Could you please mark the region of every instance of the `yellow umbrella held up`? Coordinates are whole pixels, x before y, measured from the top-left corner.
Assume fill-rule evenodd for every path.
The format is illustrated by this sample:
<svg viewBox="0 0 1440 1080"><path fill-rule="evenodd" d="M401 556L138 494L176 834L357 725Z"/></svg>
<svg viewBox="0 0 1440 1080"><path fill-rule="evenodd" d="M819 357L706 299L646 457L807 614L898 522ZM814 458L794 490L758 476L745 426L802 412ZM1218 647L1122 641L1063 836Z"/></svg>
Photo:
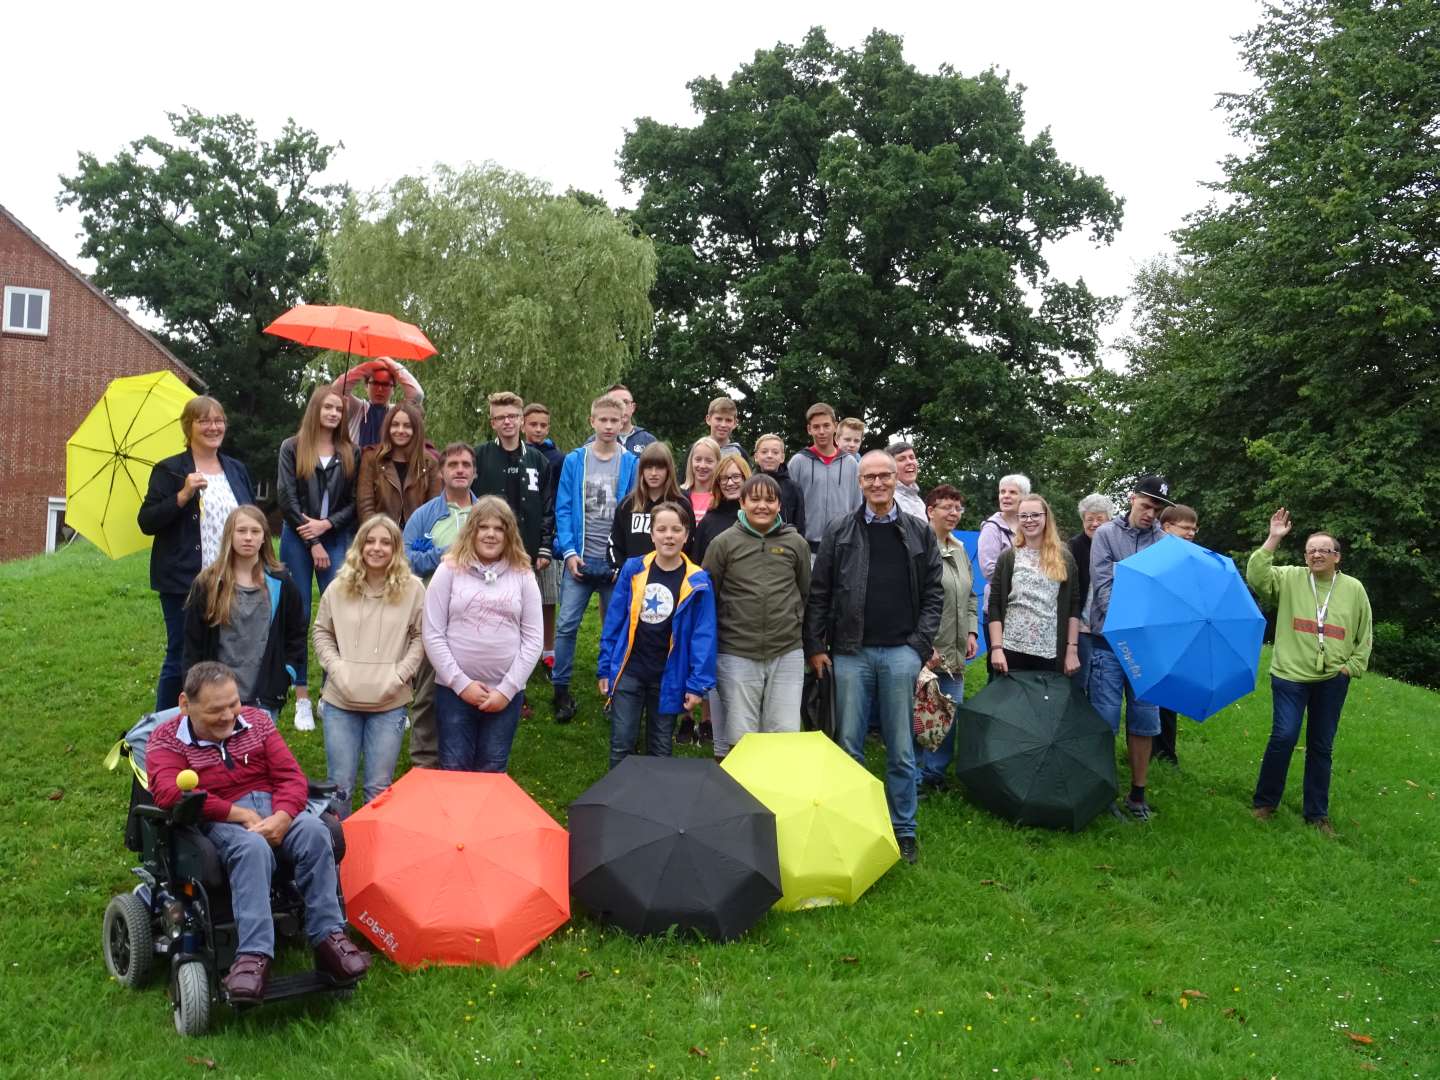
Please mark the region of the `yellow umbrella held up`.
<svg viewBox="0 0 1440 1080"><path fill-rule="evenodd" d="M787 911L855 901L899 859L882 783L822 732L754 733L745 735L722 763L722 768L775 814L783 896L774 907Z"/></svg>
<svg viewBox="0 0 1440 1080"><path fill-rule="evenodd" d="M115 379L66 443L66 523L114 559L148 548L152 540L138 528L137 515L148 487L150 474L156 461L183 451L185 443L179 420L184 404L196 395L169 370Z"/></svg>

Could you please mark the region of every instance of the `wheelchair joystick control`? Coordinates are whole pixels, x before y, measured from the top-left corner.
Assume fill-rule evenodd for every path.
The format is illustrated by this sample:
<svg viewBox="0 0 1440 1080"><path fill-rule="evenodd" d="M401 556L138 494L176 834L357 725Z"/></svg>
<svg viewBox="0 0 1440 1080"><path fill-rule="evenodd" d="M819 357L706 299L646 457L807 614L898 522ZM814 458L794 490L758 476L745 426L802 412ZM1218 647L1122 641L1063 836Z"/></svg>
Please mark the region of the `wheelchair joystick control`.
<svg viewBox="0 0 1440 1080"><path fill-rule="evenodd" d="M193 769L184 769L177 773L175 782L177 787L184 792L188 792L193 790L198 786L199 780L198 774Z"/></svg>

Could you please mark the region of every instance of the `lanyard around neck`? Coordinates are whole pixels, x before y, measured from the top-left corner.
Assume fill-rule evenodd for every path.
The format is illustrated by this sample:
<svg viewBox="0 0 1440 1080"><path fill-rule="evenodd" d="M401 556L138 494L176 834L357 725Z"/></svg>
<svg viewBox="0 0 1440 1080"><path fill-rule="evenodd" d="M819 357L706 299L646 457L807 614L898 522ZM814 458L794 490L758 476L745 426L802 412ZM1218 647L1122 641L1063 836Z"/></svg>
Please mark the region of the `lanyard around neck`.
<svg viewBox="0 0 1440 1080"><path fill-rule="evenodd" d="M1312 571L1309 575L1309 581L1316 606L1316 622L1318 647L1323 651L1325 647L1325 639L1326 617L1338 574L1337 570L1330 581L1330 587L1322 604L1319 598L1315 577Z"/></svg>

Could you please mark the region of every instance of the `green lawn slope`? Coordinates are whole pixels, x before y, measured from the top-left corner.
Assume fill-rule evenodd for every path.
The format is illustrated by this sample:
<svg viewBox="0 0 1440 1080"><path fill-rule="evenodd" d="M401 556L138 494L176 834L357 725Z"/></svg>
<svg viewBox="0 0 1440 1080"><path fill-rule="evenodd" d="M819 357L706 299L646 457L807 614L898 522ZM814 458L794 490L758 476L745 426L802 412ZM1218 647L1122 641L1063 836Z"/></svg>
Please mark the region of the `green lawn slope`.
<svg viewBox="0 0 1440 1080"><path fill-rule="evenodd" d="M357 1077L680 1077L908 1075L918 1077L1440 1077L1440 887L1440 697L1374 676L1354 685L1338 737L1332 809L1338 840L1305 828L1298 814L1300 754L1282 812L1265 825L1249 817L1249 794L1270 724L1267 686L1202 726L1182 721L1180 771L1157 765L1148 790L1161 812L1148 827L1104 818L1079 836L1013 829L951 794L921 804L919 866L897 866L855 906L769 916L742 942L720 946L682 937L641 943L577 917L512 969L399 970L382 960L351 1002L304 1002L219 1018L212 1036L187 1042L174 1034L162 982L132 993L108 980L98 942L108 897L133 885L121 836L129 778L100 768L107 747L150 704L164 633L143 554L113 564L80 543L60 555L0 565L0 941L0 1075L32 1077ZM512 763L513 776L563 824L566 804L605 771L607 734L593 692L581 694L582 720L561 729L548 720L548 686L535 680L536 718L522 725ZM293 732L284 733L309 771L324 775L322 734ZM588 622L576 671L593 672L594 621Z"/></svg>

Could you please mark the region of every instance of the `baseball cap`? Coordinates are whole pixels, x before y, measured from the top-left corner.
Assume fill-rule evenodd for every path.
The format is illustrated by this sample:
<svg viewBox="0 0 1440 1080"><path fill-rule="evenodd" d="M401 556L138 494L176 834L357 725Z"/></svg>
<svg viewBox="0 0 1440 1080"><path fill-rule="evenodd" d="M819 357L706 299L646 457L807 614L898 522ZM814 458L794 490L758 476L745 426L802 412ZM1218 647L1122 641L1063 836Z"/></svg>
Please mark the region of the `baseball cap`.
<svg viewBox="0 0 1440 1080"><path fill-rule="evenodd" d="M1170 487L1167 480L1163 476L1156 474L1145 474L1138 479L1133 489L1136 494L1170 505L1174 505L1174 501L1170 496Z"/></svg>

